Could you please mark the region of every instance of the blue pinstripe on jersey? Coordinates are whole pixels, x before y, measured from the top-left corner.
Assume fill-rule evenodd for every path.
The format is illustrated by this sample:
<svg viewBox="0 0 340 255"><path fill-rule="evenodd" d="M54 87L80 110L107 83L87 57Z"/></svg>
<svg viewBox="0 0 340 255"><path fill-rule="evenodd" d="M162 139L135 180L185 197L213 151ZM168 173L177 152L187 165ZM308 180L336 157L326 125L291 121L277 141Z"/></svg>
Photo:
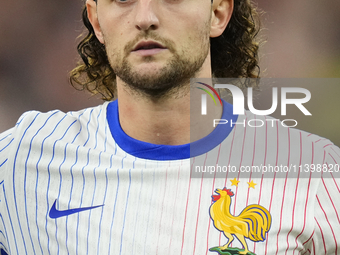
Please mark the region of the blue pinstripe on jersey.
<svg viewBox="0 0 340 255"><path fill-rule="evenodd" d="M0 230L0 234L4 237L5 237L4 233ZM1 182L0 184L1 186ZM0 201L1 203L1 199Z"/></svg>
<svg viewBox="0 0 340 255"><path fill-rule="evenodd" d="M15 127L19 126L26 116L27 115L31 113L29 112L24 112L26 113L22 114L22 117L21 115L18 121L15 126L17 126Z"/></svg>
<svg viewBox="0 0 340 255"><path fill-rule="evenodd" d="M11 133L8 134L1 139L0 138L0 142L6 139L6 138L11 136L13 134ZM13 137L12 139L14 139ZM1 151L1 150L0 149L0 151Z"/></svg>
<svg viewBox="0 0 340 255"><path fill-rule="evenodd" d="M55 144L58 142L56 141L54 142L52 153L52 157L47 167L48 175L48 180L46 194L47 209L46 214L46 218L47 220L48 218L49 208L50 208L48 196L49 192L50 184L50 165L54 158L55 152ZM43 140L43 145L47 139L54 133L62 121L65 119L66 115L57 123L57 124L51 133ZM48 221L46 220L45 227L46 234L48 239L47 242L47 246L49 254L51 254L50 247L50 238L48 233L47 228ZM66 131L63 136L64 137L67 131ZM60 139L62 139L61 137Z"/></svg>
<svg viewBox="0 0 340 255"><path fill-rule="evenodd" d="M89 126L91 119L92 114L93 112L93 108L90 112L90 115L88 119L89 119L87 125L86 124L87 130L87 132L88 136L86 142L85 140L84 146L86 146L89 140L91 135L89 130Z"/></svg>
<svg viewBox="0 0 340 255"><path fill-rule="evenodd" d="M99 222L99 227L98 225L99 231L97 247L97 254L99 255L100 247L99 248L100 243L101 231L101 227L103 215L103 210L101 210L101 214ZM106 168L105 171L105 189L104 196L102 204L104 204L106 203L106 199L108 184L108 178L107 174L108 168ZM106 152L107 148L107 125L105 125L105 132L104 149L104 153ZM110 160L110 170L112 167L112 161L113 155L111 155Z"/></svg>
<svg viewBox="0 0 340 255"><path fill-rule="evenodd" d="M36 171L37 175L36 180L35 194L36 204L36 223L38 239L39 245L42 253L44 253L40 239L40 232L38 226L38 216L37 212L39 211L38 208L38 191L39 173L39 164L43 156L43 153L44 143L49 136L53 133L53 130L48 137L45 137L41 145L40 154L39 158L36 164ZM47 123L50 119L52 117L59 112L56 111L51 115L49 117L45 122L43 126L37 131L36 136L41 130ZM33 137L31 141L32 144L32 142L35 137ZM26 171L27 173L27 169L26 167ZM27 158L28 160L28 157ZM26 184L26 181L25 182ZM26 198L25 199L26 201Z"/></svg>
<svg viewBox="0 0 340 255"><path fill-rule="evenodd" d="M0 153L3 151L13 142L14 138L12 138L9 143L5 145L1 150L0 148ZM4 140L12 135L12 133L11 133L7 135L1 139L0 138L0 142ZM0 167L4 166L5 164L8 160L8 158L6 158L1 164L0 162Z"/></svg>
<svg viewBox="0 0 340 255"><path fill-rule="evenodd" d="M97 255L99 255L100 247L99 248L100 243L101 231L101 227L103 215L103 211L102 209L99 223L99 227L98 225L99 231L97 247ZM108 168L106 168L105 171L105 189L103 201L102 205L106 203L106 199L108 184L108 178L107 174ZM112 167L112 159L113 155L111 155L110 162L110 170ZM106 139L105 142L106 143ZM106 146L106 144L104 145Z"/></svg>
<svg viewBox="0 0 340 255"><path fill-rule="evenodd" d="M105 202L108 182L107 177L107 167L105 170L105 179L106 181L105 192L102 204L105 205L106 201ZM106 152L107 134L107 125L105 125L105 132L104 149L104 153ZM99 229L101 228L101 222L104 208L101 208L101 216L99 224ZM96 147L97 145L99 125L99 123L98 126L96 133ZM97 118L97 122L100 123L99 118L102 112L102 110L100 110L100 112ZM100 152L99 158L99 162L98 167L101 165L101 161L100 159L102 152ZM98 242L97 247L99 247L100 237L100 231L99 231ZM96 178L96 174L95 176L95 190L96 190L97 183ZM93 205L95 194L95 192L94 192L93 196L92 205ZM96 172L97 171L94 171L94 175ZM88 238L89 236L89 231L88 233ZM99 248L97 251L98 251L99 254ZM86 239L89 240L89 239L90 238ZM90 215L91 217L91 214ZM90 227L90 224L89 225Z"/></svg>
<svg viewBox="0 0 340 255"><path fill-rule="evenodd" d="M98 166L93 170L94 182L95 182L93 194L92 199L91 206L95 205L94 204L95 194L97 183L96 170L99 166L100 168L101 161L101 157L102 153L101 151L99 155L99 159ZM89 211L88 224L87 241L87 253L88 255L89 241L89 237L91 225L91 215L92 211ZM100 209L103 210L103 207ZM103 204L104 206L104 203Z"/></svg>
<svg viewBox="0 0 340 255"><path fill-rule="evenodd" d="M2 152L4 150L13 142L14 138L13 137L7 145L5 145L1 150L0 148L0 152ZM7 135L5 138L1 140L1 141L8 137Z"/></svg>
<svg viewBox="0 0 340 255"><path fill-rule="evenodd" d="M153 200L153 198L155 191L154 193L155 179L155 169L153 173L153 178L152 189L150 199L149 208L147 222L147 227L145 237L145 242L144 240L145 245L147 241L147 236L149 224L150 215L151 211L151 204ZM144 247L144 255L146 254L146 244Z"/></svg>
<svg viewBox="0 0 340 255"><path fill-rule="evenodd" d="M131 183L131 169L129 169L129 183L127 195L126 200L125 210L124 212L123 225L121 233L120 251L120 254L122 254L122 250L123 238L125 225L126 215L127 210L128 206L130 193Z"/></svg>
<svg viewBox="0 0 340 255"><path fill-rule="evenodd" d="M79 208L83 207L82 206L84 194L85 186L86 182L84 174L84 170L89 164L90 158L90 154L91 148L90 148L87 153L87 160L86 164L82 167L82 171L83 183L81 196ZM76 254L80 254L78 252L78 248L79 230L79 213L77 216L76 239Z"/></svg>
<svg viewBox="0 0 340 255"><path fill-rule="evenodd" d="M27 132L40 114L41 113L37 113L31 122L25 130L20 140L16 153L14 158L14 162L18 161L17 160L18 155L20 147L25 136ZM25 242L23 234L19 217L18 213L18 209L16 201L16 196L15 189L13 190L14 200L14 201L16 209L17 217L21 234L22 236L25 249L26 253L27 253L26 243ZM14 164L13 169L13 186L15 187L15 178L16 168L16 164ZM26 197L25 198L25 207L27 213L27 208ZM51 118L52 114L46 121L44 124L45 125L49 118ZM32 247L33 245L32 239L31 237ZM15 242L17 246L17 242L15 240ZM26 192L25 191L25 196L26 196ZM27 218L27 214L26 212L26 216ZM14 230L13 233L14 235ZM37 132L39 132L38 130ZM26 181L25 182L26 184Z"/></svg>
<svg viewBox="0 0 340 255"><path fill-rule="evenodd" d="M108 151L107 150L107 141L108 135L107 130L107 128L108 130L107 125L108 127L107 122L105 122L105 133L104 148L104 152Z"/></svg>
<svg viewBox="0 0 340 255"><path fill-rule="evenodd" d="M87 162L85 166L84 165L82 169L83 185L81 197L80 206L78 207L82 207L83 198L85 186L85 182L86 182L84 174L84 170L87 165L88 167L90 154L91 147L88 151L87 156ZM90 114L88 119L89 119L86 126L87 126L87 139L84 144L84 146L86 146L90 139L91 134L89 129L89 125L91 120L92 112L93 114L93 109L91 109ZM76 252L78 255L78 242L79 224L79 213L77 216L76 239Z"/></svg>
<svg viewBox="0 0 340 255"><path fill-rule="evenodd" d="M100 110L99 114L97 116L97 124L98 122L97 128L95 134L95 138L96 136L95 140L95 144L94 149L96 149L98 144L98 133L100 126L99 117L101 116L102 110Z"/></svg>
<svg viewBox="0 0 340 255"><path fill-rule="evenodd" d="M18 249L17 240L15 236L15 234L12 221L9 211L8 204L6 196L6 193L4 185L2 185L4 196L4 198L7 210L9 221L10 219L10 223L12 230L12 231L14 238L15 243L16 251L18 254ZM6 226L5 229L6 234L7 236ZM2 220L4 223L3 219ZM11 254L11 249L10 252ZM5 224L4 225L5 227Z"/></svg>
<svg viewBox="0 0 340 255"><path fill-rule="evenodd" d="M76 150L76 156L74 164L72 165L70 169L71 179L71 183L70 196L68 206L69 209L72 197L74 180L73 171L74 165L75 167L78 161L78 155L80 146L78 146ZM70 254L68 244L68 216L66 219L66 245L67 253ZM78 132L71 143L73 144L79 136L81 134L83 126L81 124ZM84 118L87 116L85 115L89 109L85 109L83 113L78 116L78 123L81 123L81 119L82 117Z"/></svg>
<svg viewBox="0 0 340 255"><path fill-rule="evenodd" d="M9 160L7 159L2 163L0 164L0 168L1 167Z"/></svg>
<svg viewBox="0 0 340 255"><path fill-rule="evenodd" d="M119 169L117 169L117 186L115 199L113 212L111 224L110 231L110 240L112 240L112 232L115 216L116 206L118 197L119 187L120 182L118 181L120 180L119 177ZM112 254L111 253L111 244L112 242L109 243L108 255Z"/></svg>
<svg viewBox="0 0 340 255"><path fill-rule="evenodd" d="M61 189L62 182L62 178L61 169L64 164L66 160L67 153L67 149L69 144L66 144L66 145L64 149L64 157L62 163L60 165L58 170L59 172L60 181L59 186L57 201L59 201ZM58 255L60 251L59 250L59 242L57 236L58 232L58 228L56 228L55 238L57 243L58 248L57 253Z"/></svg>
<svg viewBox="0 0 340 255"><path fill-rule="evenodd" d="M71 200L72 198L73 186L74 182L73 169L76 164L77 164L78 160L78 154L80 146L78 146L76 150L76 156L74 164L72 165L70 169L71 177L71 185L70 196L68 206L69 209L70 207ZM68 216L66 219L66 248L69 255L68 240ZM80 128L77 134L74 138L72 142L72 144L73 144L82 131L82 125L80 125ZM83 117L88 110L87 108L83 113L78 116L78 122L81 123L81 122L80 118Z"/></svg>
<svg viewBox="0 0 340 255"><path fill-rule="evenodd" d="M143 187L143 170L142 168L141 175L141 183L138 201L137 208L140 208L140 204L142 191ZM135 226L133 235L133 239L132 243L134 244L135 242L136 228L137 230L136 223ZM136 210L135 222L137 222L137 221L139 210ZM134 245L133 247L132 254L134 254Z"/></svg>
<svg viewBox="0 0 340 255"><path fill-rule="evenodd" d="M67 157L67 150L69 143L67 143L64 150L64 157L62 162L59 167L59 172L60 180L58 194L58 198L57 200L59 201L61 189L62 181L62 176L61 169L65 162ZM56 228L56 232L55 236L57 244L58 250L57 249L57 254L59 254L60 250L59 246L59 242L57 236L58 232L58 228ZM75 136L72 141L73 144L74 142L74 141L79 135L81 131L82 127L81 124L78 132ZM80 117L87 111L84 111L83 113L78 116L77 120L72 123L72 126L75 123L79 123L79 121ZM66 243L66 247L68 247L67 245ZM71 126L68 128L69 129ZM72 113L71 115L73 115Z"/></svg>
<svg viewBox="0 0 340 255"><path fill-rule="evenodd" d="M37 196L38 192L39 174L39 165L41 160L42 160L44 149L44 145L46 141L55 131L61 122L66 116L64 116L57 124L49 135L43 139L41 146L41 149L39 158L36 165L37 178L35 191L36 195L36 212L39 212L38 211L38 198ZM42 252L43 254L43 252L40 239L40 234L38 226L38 218L37 220L38 214L36 213L36 220L39 244ZM50 118L59 112L54 112L46 121L44 125L45 126ZM49 245L49 236L47 232L48 242L48 244L47 247L50 254ZM49 184L49 183L48 182L47 190L48 192ZM48 201L47 202L47 208L48 208L49 208ZM47 210L46 216L48 213L48 209ZM38 133L40 131L39 129Z"/></svg>
<svg viewBox="0 0 340 255"><path fill-rule="evenodd" d="M62 136L62 137L56 140L53 145L52 156L52 157L47 167L48 175L48 185L46 195L47 206L46 219L48 218L49 208L50 210L49 199L49 192L50 180L51 174L50 176L51 170L50 172L50 167L54 159L55 154L55 150L56 144L64 138L70 129L76 122L77 121L73 121L68 127ZM46 233L48 237L48 248L50 254L50 242L47 227L48 221L46 221L45 228ZM55 128L51 134L56 130L59 125L64 119L63 117L58 123ZM59 250L59 243L58 245L58 252Z"/></svg>
<svg viewBox="0 0 340 255"><path fill-rule="evenodd" d="M80 146L78 146L76 150L76 154L75 163L71 166L70 170L71 176L71 185L70 196L68 206L69 209L70 207L70 205L72 196L74 180L73 171L73 167L77 164L78 160L78 154ZM69 255L68 242L68 216L66 219L66 248Z"/></svg>
<svg viewBox="0 0 340 255"><path fill-rule="evenodd" d="M82 126L81 124L78 132L75 136L71 143L72 145L74 143L77 137L78 137L82 130ZM77 123L78 123L82 122L80 120L81 117L83 117L84 113L88 112L87 111L86 109L82 114L79 115L77 119Z"/></svg>
<svg viewBox="0 0 340 255"><path fill-rule="evenodd" d="M46 124L49 119L49 117L45 122L37 131L32 138L30 142L29 148L25 163L25 169L24 184L24 188L25 206L25 210L27 223L28 221L29 223L28 218L27 202L26 195L27 197L26 184L28 169L27 164L29 159L32 148L32 142L34 139L43 128ZM30 239L34 253L35 253L35 250L32 237L31 234L30 226L28 223L28 230ZM38 113L34 119L34 121L35 121L39 114Z"/></svg>
<svg viewBox="0 0 340 255"><path fill-rule="evenodd" d="M70 170L72 183L71 188L70 197L69 201L68 208L70 208L70 204L72 193L74 178L73 180L72 168L76 165L78 156L78 153L79 145L76 150L76 158L75 163L71 166ZM67 251L68 255L69 254L68 241L68 227L67 229L68 218L66 218L66 240L65 244ZM82 130L82 125L79 125L79 129L77 133L74 137L71 143L72 144L74 143L77 138L80 134ZM80 119L87 111L87 109L86 108L77 118L77 123L81 123ZM60 182L58 195L58 199L60 197L61 185L62 182ZM64 163L66 159L66 155L67 147L66 145L65 150ZM60 177L61 175L62 177L61 170L62 164L59 168ZM56 236L57 234L57 228L56 230ZM70 114L73 116L73 113ZM59 248L59 243L58 246ZM62 181L62 178L61 179ZM59 253L59 250L58 251Z"/></svg>
<svg viewBox="0 0 340 255"><path fill-rule="evenodd" d="M6 236L0 229L0 233L4 238L6 241L7 232L3 219L1 213L0 215L0 219L2 223L2 225L6 234ZM0 244L3 247L0 250L2 251L3 248L5 252L8 253L8 251L5 246L1 241ZM4 182L5 181L1 181L0 183L0 187L2 187ZM1 204L1 199L0 202Z"/></svg>

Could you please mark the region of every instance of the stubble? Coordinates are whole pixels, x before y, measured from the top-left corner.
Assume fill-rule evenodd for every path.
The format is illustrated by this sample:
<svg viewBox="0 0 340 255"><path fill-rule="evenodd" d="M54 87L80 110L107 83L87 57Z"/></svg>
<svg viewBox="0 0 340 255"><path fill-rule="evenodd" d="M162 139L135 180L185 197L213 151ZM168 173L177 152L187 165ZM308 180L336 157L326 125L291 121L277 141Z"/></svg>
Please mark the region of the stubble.
<svg viewBox="0 0 340 255"><path fill-rule="evenodd" d="M161 98L165 97L182 95L188 93L190 89L190 79L195 78L197 73L201 70L203 64L208 54L210 46L209 39L209 35L210 29L208 21L197 36L199 45L199 50L193 54L188 53L189 49L193 45L187 45L180 51L176 49L176 44L171 40L161 37L154 31L147 31L140 34L133 40L128 43L124 48L124 52L114 52L107 48L109 62L116 75L125 83L126 89L135 94L144 97ZM128 56L136 43L144 39L157 41L161 43L169 50L172 55L167 62L162 68L151 74L140 71L136 71L133 66L128 60ZM148 56L143 58L143 62L150 62L154 61L154 56Z"/></svg>

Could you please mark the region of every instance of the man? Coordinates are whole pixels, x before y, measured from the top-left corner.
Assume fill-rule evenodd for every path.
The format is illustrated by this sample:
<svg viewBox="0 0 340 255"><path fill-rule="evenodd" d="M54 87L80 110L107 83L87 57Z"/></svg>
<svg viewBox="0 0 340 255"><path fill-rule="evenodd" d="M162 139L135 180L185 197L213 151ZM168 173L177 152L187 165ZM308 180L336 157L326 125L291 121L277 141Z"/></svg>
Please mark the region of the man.
<svg viewBox="0 0 340 255"><path fill-rule="evenodd" d="M219 107L208 106L208 120L195 112L190 113L190 102L194 103L199 90L190 88L190 78L239 77L255 78L257 46L253 41L256 30L252 21L254 10L246 0L216 0L212 3L205 0L96 0L87 0L83 18L90 34L78 45L83 61L72 73L72 81L95 93L101 93L107 99L119 98L112 102L78 112L64 113L57 111L47 113L31 112L24 114L13 129L0 135L0 247L9 254L206 254L216 252L220 254L304 254L337 254L339 232L339 206L334 200L339 194L339 181L334 178L290 176L288 172L283 178L254 177L249 173L241 174L241 167L247 165L335 165L339 164L340 150L328 141L304 132L275 125L252 129L237 125L226 128L220 125L215 128L210 125L212 119L231 119L238 122L255 117L251 114L237 116L232 114L232 106L225 102ZM200 174L198 178L190 178L194 166L223 165L226 161L229 166L238 166L237 177L228 172L220 178Z"/></svg>

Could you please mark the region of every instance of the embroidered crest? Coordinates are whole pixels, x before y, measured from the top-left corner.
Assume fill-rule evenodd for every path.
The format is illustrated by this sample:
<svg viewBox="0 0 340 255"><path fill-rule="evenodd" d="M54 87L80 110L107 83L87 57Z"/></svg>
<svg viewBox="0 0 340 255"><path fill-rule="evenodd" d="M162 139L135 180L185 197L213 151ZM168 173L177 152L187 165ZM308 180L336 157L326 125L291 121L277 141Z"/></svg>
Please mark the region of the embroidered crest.
<svg viewBox="0 0 340 255"><path fill-rule="evenodd" d="M213 202L210 207L210 216L213 221L215 228L223 233L228 239L227 243L223 246L221 246L210 248L210 251L218 252L220 255L245 254L256 255L249 251L245 238L249 239L254 242L264 241L266 238L266 234L269 230L271 225L271 215L267 209L260 205L250 205L244 208L238 216L235 216L230 213L231 198L235 194L229 189L223 188L214 190L219 195L213 195L212 200ZM235 236L243 245L243 249L235 248L230 248L229 246L234 239Z"/></svg>

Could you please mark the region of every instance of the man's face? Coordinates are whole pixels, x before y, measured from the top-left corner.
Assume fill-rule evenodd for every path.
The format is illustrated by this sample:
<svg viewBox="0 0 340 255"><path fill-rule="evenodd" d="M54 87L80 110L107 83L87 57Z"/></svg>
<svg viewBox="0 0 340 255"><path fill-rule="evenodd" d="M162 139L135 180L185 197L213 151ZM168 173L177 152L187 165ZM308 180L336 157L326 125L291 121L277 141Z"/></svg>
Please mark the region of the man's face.
<svg viewBox="0 0 340 255"><path fill-rule="evenodd" d="M164 94L175 87L179 87L188 82L190 78L194 78L206 59L209 52L209 43L211 4L210 0L99 0L97 4L97 14L109 61L114 71L118 77L131 87L150 95L159 96Z"/></svg>

